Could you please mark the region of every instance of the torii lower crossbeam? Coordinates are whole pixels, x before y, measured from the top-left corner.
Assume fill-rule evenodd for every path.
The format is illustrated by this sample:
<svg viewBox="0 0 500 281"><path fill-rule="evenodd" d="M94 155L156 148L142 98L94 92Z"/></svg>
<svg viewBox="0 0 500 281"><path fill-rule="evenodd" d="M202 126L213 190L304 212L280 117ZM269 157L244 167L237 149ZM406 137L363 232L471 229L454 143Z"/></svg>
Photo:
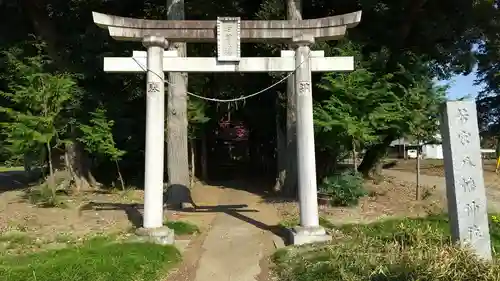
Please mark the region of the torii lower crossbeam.
<svg viewBox="0 0 500 281"><path fill-rule="evenodd" d="M246 57L234 62L224 61L219 61L214 57L177 57L175 53L166 51L163 60L163 72L189 72L193 73L208 72L239 72L246 73L269 72L293 72L296 68L294 55L294 51L282 51L282 57ZM132 73L145 72L147 68L147 58L143 53L135 51L132 57L108 57L104 58L104 71L112 73ZM323 52L316 52L312 51L310 56L311 72L317 72L340 71L352 71L354 66L354 61L353 57L324 57L320 56Z"/></svg>

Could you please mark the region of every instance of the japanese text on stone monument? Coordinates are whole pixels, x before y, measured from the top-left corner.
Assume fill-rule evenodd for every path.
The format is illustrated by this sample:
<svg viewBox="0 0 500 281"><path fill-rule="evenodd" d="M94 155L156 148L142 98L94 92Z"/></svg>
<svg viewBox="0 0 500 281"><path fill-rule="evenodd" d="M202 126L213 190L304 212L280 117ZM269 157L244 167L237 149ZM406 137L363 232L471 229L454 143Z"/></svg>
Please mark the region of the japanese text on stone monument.
<svg viewBox="0 0 500 281"><path fill-rule="evenodd" d="M448 201L448 209L450 216L450 224L453 240L471 246L481 257L491 258L490 238L489 234L486 197L482 168L480 146L475 104L474 102L455 101L446 103L444 114L446 123L442 125L442 134L447 137L443 139L443 150L445 158Z"/></svg>

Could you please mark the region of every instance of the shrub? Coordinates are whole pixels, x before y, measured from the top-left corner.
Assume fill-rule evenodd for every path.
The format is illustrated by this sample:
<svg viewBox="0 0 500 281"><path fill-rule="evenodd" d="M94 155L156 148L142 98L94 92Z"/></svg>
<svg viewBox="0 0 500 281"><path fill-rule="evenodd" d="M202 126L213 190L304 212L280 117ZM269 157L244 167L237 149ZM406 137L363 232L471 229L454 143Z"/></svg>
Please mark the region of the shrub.
<svg viewBox="0 0 500 281"><path fill-rule="evenodd" d="M355 171L349 170L341 173L330 176L325 178L320 186L319 191L331 197L330 204L334 206L350 206L358 204L360 198L366 195L367 193L363 186L363 179L362 175Z"/></svg>
<svg viewBox="0 0 500 281"><path fill-rule="evenodd" d="M51 187L46 183L44 183L39 186L30 188L26 191L26 196L32 204L42 207L48 208L57 207L65 208L66 206L65 202L62 199L61 195L61 191Z"/></svg>

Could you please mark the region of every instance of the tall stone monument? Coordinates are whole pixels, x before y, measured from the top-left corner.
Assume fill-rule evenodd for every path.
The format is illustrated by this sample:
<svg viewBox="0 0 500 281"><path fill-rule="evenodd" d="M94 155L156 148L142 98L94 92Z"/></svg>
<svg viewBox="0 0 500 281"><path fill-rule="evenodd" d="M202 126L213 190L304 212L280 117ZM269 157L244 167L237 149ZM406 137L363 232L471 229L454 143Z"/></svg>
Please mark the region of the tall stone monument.
<svg viewBox="0 0 500 281"><path fill-rule="evenodd" d="M461 245L471 247L481 258L492 259L491 246L488 221L486 196L481 155L476 105L474 101L449 101L443 106L442 113L441 132L443 139L443 150L446 178L446 188L450 228L453 240Z"/></svg>
<svg viewBox="0 0 500 281"><path fill-rule="evenodd" d="M134 52L132 57L104 58L104 70L110 72L147 72L147 100L146 161L144 233L155 233L158 228L163 233L162 225L163 211L162 206L163 172L163 152L163 137L159 137L164 131L164 120L163 88L158 85L163 78L162 72L295 72L297 129L298 176L300 213L300 226L290 231L292 243L301 244L331 239L319 224L316 175L311 72L340 71L352 71L354 67L353 57L324 57L323 51L311 51L310 47L315 41L338 40L344 36L348 28L354 27L361 21L361 11L348 14L317 19L294 21L243 21L238 18L220 18L216 21L176 21L146 20L113 16L93 12L94 21L97 25L108 30L110 35L117 40L142 41L148 52ZM240 42L292 43L295 47L295 51L282 51L281 57L240 57ZM217 57L179 57L175 50L159 51L168 47L168 42L217 42Z"/></svg>

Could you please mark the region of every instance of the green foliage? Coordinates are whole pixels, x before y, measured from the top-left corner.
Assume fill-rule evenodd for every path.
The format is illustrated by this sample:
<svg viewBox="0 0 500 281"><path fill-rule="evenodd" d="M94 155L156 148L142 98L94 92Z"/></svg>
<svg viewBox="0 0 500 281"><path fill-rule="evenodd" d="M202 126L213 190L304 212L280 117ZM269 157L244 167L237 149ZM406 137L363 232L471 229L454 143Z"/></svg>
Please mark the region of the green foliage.
<svg viewBox="0 0 500 281"><path fill-rule="evenodd" d="M319 192L328 195L332 198L330 203L334 206L350 206L357 205L360 198L366 195L367 193L363 185L363 176L355 171L349 170L341 173L330 176L324 178L322 183L319 188Z"/></svg>
<svg viewBox="0 0 500 281"><path fill-rule="evenodd" d="M354 224L333 227L339 233L332 243L283 249L277 252L273 258L275 265L274 269L279 281L303 281L342 280L359 281L363 280L382 281L392 281L399 280L410 281L431 280L435 281L476 280L494 281L500 277L500 265L496 262L491 263L480 260L469 251L452 244L449 235L447 219L441 215L434 215L427 218L411 219L394 219L382 221L366 225ZM495 252L500 243L500 229L497 222L491 221L490 226L492 241Z"/></svg>
<svg viewBox="0 0 500 281"><path fill-rule="evenodd" d="M435 139L436 134L439 132L439 112L441 104L446 100L446 91L449 86L438 86L428 81L424 81L412 88L406 98L409 107L414 108L411 120L407 117L407 121L409 126L409 133L421 143L429 143L440 141Z"/></svg>
<svg viewBox="0 0 500 281"><path fill-rule="evenodd" d="M77 139L85 145L85 148L88 152L100 155L114 162L115 164L121 186L124 191L125 187L125 183L118 163L126 153L126 151L118 149L114 140L112 131L114 124L114 120L108 120L106 116L106 110L99 107L95 111L90 113L91 117L90 124L79 124L79 128L82 134L83 135Z"/></svg>
<svg viewBox="0 0 500 281"><path fill-rule="evenodd" d="M439 105L444 99L446 88L436 86L428 69L418 57L412 59L412 63L405 65L401 64L389 72L384 66L381 70L380 64L389 59L385 53L367 56L363 54L362 47L352 42L345 40L331 50L334 55L353 55L357 61L354 72L344 73L328 73L323 76L318 86L323 92L322 98L315 104L314 111L316 137L321 153L336 156L337 161L343 159L349 150L376 149L381 149L379 146L388 135L397 136L419 135L421 139L427 140L435 136L438 130L438 113Z"/></svg>
<svg viewBox="0 0 500 281"><path fill-rule="evenodd" d="M193 139L197 138L199 134L202 130L203 124L207 123L211 119L206 116L206 109L207 105L205 101L197 98L191 98L188 102L188 115L189 129L188 127L189 133L189 138Z"/></svg>
<svg viewBox="0 0 500 281"><path fill-rule="evenodd" d="M71 279L76 281L91 280L109 281L124 280L154 280L163 278L167 271L180 261L180 254L174 246L165 246L147 243L120 243L99 239L94 239L85 242L81 245L58 250L52 250L21 256L8 256L0 258L0 281L32 281L43 280L50 281Z"/></svg>
<svg viewBox="0 0 500 281"><path fill-rule="evenodd" d="M387 83L382 83L374 79L374 74L364 69L358 69L350 73L344 74L329 73L322 77L322 81L318 86L322 89L327 91L330 95L328 99L324 100L314 108L315 124L319 132L328 134L332 136L335 135L337 139L343 137L348 144L352 140L362 146L366 145L378 139L376 132L378 127L385 126L390 119L398 118L402 115L394 109L398 109L394 103L395 99L390 93L390 88L387 87Z"/></svg>
<svg viewBox="0 0 500 281"><path fill-rule="evenodd" d="M65 73L54 73L46 72L45 68L48 62L40 49L38 56L21 58L23 54L16 48L3 52L6 58L6 62L15 80L8 84L8 92L0 92L0 94L9 102L0 107L0 111L6 115L7 120L0 124L9 150L14 155L37 154L40 159L45 151L50 154L53 148L65 143L69 127L73 120L70 113L77 106L79 89L73 77Z"/></svg>
<svg viewBox="0 0 500 281"><path fill-rule="evenodd" d="M118 149L114 140L112 131L114 123L114 120L108 120L106 116L106 110L102 108L97 108L95 111L90 113L91 117L90 124L80 124L78 128L82 131L82 136L78 140L85 145L86 150L91 153L97 153L106 156L112 161L120 161L122 157L126 152L126 151Z"/></svg>
<svg viewBox="0 0 500 281"><path fill-rule="evenodd" d="M62 140L55 137L57 137L66 131L67 125L63 125L59 117L64 107L70 100L75 84L70 77L63 75L54 75L46 73L27 75L27 83L13 88L11 93L0 93L5 97L15 104L28 107L24 110L16 110L12 108L5 107L1 107L0 111L7 114L10 118L10 122L5 122L1 124L6 130L7 137L12 149L20 152L24 152L38 144L43 144Z"/></svg>

